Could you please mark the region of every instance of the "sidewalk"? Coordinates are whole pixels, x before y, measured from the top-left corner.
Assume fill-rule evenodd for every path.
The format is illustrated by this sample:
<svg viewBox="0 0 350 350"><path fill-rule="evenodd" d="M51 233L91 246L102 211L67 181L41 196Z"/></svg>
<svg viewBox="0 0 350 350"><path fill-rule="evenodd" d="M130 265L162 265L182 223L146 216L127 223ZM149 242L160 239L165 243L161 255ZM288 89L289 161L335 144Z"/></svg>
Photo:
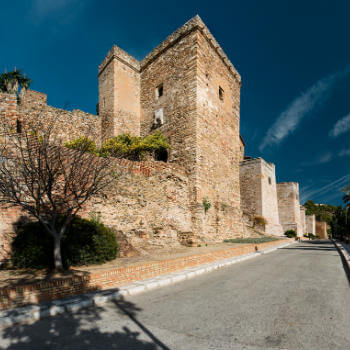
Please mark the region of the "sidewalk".
<svg viewBox="0 0 350 350"><path fill-rule="evenodd" d="M0 289L0 309L4 309L45 302L69 297L80 294L119 287L131 283L148 279L217 261L230 258L241 256L290 242L289 240L280 240L259 244L241 244L223 243L201 248L183 248L173 253L162 254L159 251L158 256L127 258L117 259L113 262L98 266L84 267L69 271L61 275L39 275L13 278L4 281Z"/></svg>
<svg viewBox="0 0 350 350"><path fill-rule="evenodd" d="M224 259L220 258L212 262L185 268L171 273L159 275L155 277L137 281L104 291L99 290L60 300L56 300L39 304L40 305L32 305L0 311L0 326L9 326L18 323L30 323L43 318L56 315L65 312L76 312L83 308L89 307L95 305L101 305L109 301L116 300L120 300L129 295L133 295L160 287L183 281L213 270L224 267L265 254L294 243L292 240L281 240L277 241L259 244L251 244L229 249L216 251L216 253L231 252L232 256ZM244 254L235 254L244 250L249 251ZM205 256L212 255L213 252L201 255Z"/></svg>

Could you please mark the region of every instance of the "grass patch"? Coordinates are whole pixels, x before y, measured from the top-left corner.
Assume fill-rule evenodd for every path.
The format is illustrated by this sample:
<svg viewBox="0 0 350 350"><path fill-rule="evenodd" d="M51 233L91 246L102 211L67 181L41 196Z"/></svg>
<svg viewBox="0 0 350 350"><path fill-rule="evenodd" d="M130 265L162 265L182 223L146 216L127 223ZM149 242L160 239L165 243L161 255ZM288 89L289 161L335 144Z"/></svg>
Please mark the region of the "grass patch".
<svg viewBox="0 0 350 350"><path fill-rule="evenodd" d="M243 238L229 239L225 239L224 242L227 243L261 243L274 241L282 239L279 237L261 237L259 238Z"/></svg>

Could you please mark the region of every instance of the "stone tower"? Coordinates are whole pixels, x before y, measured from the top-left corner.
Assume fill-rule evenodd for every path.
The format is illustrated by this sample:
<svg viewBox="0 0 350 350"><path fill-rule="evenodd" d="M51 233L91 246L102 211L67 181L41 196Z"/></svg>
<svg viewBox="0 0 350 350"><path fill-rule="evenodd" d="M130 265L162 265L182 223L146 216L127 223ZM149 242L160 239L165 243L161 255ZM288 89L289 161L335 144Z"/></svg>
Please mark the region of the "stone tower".
<svg viewBox="0 0 350 350"><path fill-rule="evenodd" d="M302 233L303 234L307 233L306 228L306 209L305 207L301 205L300 208L300 217Z"/></svg>
<svg viewBox="0 0 350 350"><path fill-rule="evenodd" d="M99 67L98 77L99 85L99 96L98 111L101 118L102 128L102 139L108 138L123 133L129 133L133 135L140 135L140 117L141 113L140 106L140 63L135 59L117 46L113 46Z"/></svg>
<svg viewBox="0 0 350 350"><path fill-rule="evenodd" d="M124 132L145 136L159 129L168 138L171 148L167 161L181 164L188 172L190 181L191 205L193 232L198 235L197 239L216 240L242 234L242 215L240 207L239 166L242 145L239 136L241 78L217 42L199 16L195 16L172 34L141 61L136 60L115 45L99 67L99 107L104 133L108 137ZM210 210L204 211L204 202L210 203Z"/></svg>
<svg viewBox="0 0 350 350"><path fill-rule="evenodd" d="M265 226L265 233L277 235L283 235L283 229L279 221L279 217L277 197L276 179L275 172L275 164L266 162L263 158L257 158L255 159L246 159L240 163L240 178L241 204L243 211L254 216L261 216L265 218L267 222Z"/></svg>
<svg viewBox="0 0 350 350"><path fill-rule="evenodd" d="M280 222L283 227L284 231L291 229L295 230L300 238L303 234L302 229L300 212L299 191L299 184L296 182L284 182L280 183L277 183L277 187L278 205Z"/></svg>
<svg viewBox="0 0 350 350"><path fill-rule="evenodd" d="M314 213L313 215L306 215L306 232L311 234L316 235L316 221Z"/></svg>

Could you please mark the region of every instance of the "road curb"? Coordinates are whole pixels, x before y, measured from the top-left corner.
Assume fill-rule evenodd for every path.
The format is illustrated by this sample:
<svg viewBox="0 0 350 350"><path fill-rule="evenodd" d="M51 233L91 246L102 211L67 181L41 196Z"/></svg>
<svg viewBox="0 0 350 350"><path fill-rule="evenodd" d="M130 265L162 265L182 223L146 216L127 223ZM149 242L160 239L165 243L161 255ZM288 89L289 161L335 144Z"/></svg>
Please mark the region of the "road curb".
<svg viewBox="0 0 350 350"><path fill-rule="evenodd" d="M350 253L344 243L339 241L333 240L332 240L335 245L337 248L339 253L343 259L344 263L347 265L348 271L349 273L350 271Z"/></svg>
<svg viewBox="0 0 350 350"><path fill-rule="evenodd" d="M235 257L224 259L194 267L189 268L169 274L160 276L145 280L136 282L113 289L99 291L80 295L65 299L53 301L36 305L27 306L0 311L0 327L7 327L15 324L32 323L44 318L66 312L74 313L80 310L94 305L100 306L110 301L119 300L127 296L131 296L180 282L230 265L276 251L278 249L294 244L294 242L289 242L274 247Z"/></svg>

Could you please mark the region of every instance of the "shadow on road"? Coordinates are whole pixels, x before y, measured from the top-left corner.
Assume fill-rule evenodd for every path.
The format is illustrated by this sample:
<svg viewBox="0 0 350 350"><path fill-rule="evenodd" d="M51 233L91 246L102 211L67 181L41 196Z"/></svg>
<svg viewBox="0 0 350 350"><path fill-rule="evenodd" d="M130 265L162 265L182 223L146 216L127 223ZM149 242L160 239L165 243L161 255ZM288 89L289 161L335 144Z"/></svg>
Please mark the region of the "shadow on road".
<svg viewBox="0 0 350 350"><path fill-rule="evenodd" d="M47 349L72 349L76 350L83 349L103 349L124 350L128 349L139 350L171 350L145 327L142 323L137 320L136 313L142 310L134 304L122 298L104 307L93 307L85 309L73 314L67 313L37 321L33 324L17 325L0 330L0 342L3 344L5 340L9 344L4 347L0 345L0 349L18 350ZM122 319L129 319L134 322L147 337L150 341L139 339L141 333L132 331L124 325L121 331L107 332L101 331L98 326L98 321L102 319L101 315L107 307L110 309L115 307L115 312L119 314Z"/></svg>
<svg viewBox="0 0 350 350"><path fill-rule="evenodd" d="M345 258L341 252L340 251L338 247L333 243L336 249L337 250L342 262L344 270L348 280L349 286L350 284L350 269L348 263L347 263Z"/></svg>
<svg viewBox="0 0 350 350"><path fill-rule="evenodd" d="M311 251L309 250L322 251L332 251L337 252L337 256L339 256L342 262L343 267L348 280L349 286L350 284L350 270L348 265L344 257L337 247L333 242L328 240L324 241L314 240L316 241L304 241L301 243L297 245L290 247L286 247L280 248L278 249L285 250L304 250Z"/></svg>
<svg viewBox="0 0 350 350"><path fill-rule="evenodd" d="M285 250L308 250L329 251L335 251L337 250L334 246L331 241L321 241L318 240L314 241L303 241L303 242L296 245L280 248L278 249Z"/></svg>

